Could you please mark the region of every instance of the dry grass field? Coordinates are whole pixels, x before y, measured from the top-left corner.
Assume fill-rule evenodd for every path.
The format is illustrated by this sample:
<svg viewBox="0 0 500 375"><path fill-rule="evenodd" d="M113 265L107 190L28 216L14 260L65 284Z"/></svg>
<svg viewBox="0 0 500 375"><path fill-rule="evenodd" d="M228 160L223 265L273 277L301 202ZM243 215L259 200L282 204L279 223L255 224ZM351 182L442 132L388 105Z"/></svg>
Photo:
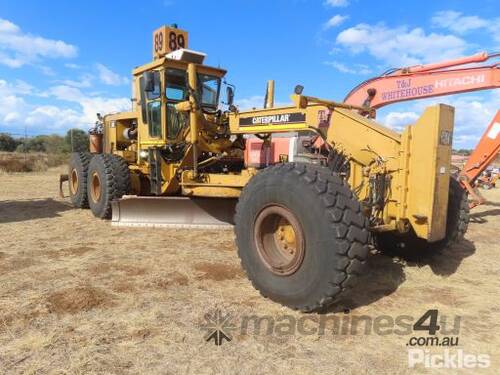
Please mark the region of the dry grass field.
<svg viewBox="0 0 500 375"><path fill-rule="evenodd" d="M243 317L253 314L293 320L303 316L263 298L254 290L240 269L231 231L198 231L144 228L117 228L94 218L88 210L72 209L66 200L58 198L58 169L38 173L0 174L0 373L54 374L223 373L299 373L409 373L406 344L411 335L343 334L327 330L324 334L306 334L280 335L277 330L270 334L243 334L237 329L232 332L232 341L218 346L204 340L204 315L218 309L231 314L237 326ZM500 189L484 192L490 203L475 210L466 240L441 254L420 261L404 260L377 254L370 257L369 270L350 298L339 307L327 313L326 317L346 318L408 315L416 319L429 309L438 309L440 316L461 317L458 349L474 354L483 353L490 355L491 367L480 370L463 370L464 373L499 373L500 363L500 241ZM313 327L321 315L310 314L306 326ZM429 352L442 353L444 349L428 347ZM416 371L423 374L426 370L420 365Z"/></svg>
<svg viewBox="0 0 500 375"><path fill-rule="evenodd" d="M57 167L66 164L69 157L68 154L60 153L60 154L36 152L25 153L15 152L6 152L0 151L0 173L23 172L44 172L53 167Z"/></svg>

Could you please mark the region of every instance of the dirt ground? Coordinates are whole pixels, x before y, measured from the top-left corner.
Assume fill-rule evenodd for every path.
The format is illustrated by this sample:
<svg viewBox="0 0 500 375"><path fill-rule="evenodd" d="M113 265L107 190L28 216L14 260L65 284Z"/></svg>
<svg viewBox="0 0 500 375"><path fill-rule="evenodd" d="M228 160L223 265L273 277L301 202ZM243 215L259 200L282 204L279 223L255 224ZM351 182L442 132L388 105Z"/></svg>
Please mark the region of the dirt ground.
<svg viewBox="0 0 500 375"><path fill-rule="evenodd" d="M174 229L136 228L117 228L94 218L88 210L72 209L66 200L58 198L57 186L58 170L48 172L0 175L0 373L86 373L245 373L409 373L407 342L411 336L425 336L425 333L411 334L344 333L328 330L311 334L280 330L246 333L237 328L245 316L255 315L296 322L305 315L287 309L261 297L252 287L240 269L231 231L194 231ZM462 370L466 373L499 373L500 335L500 307L499 303L500 277L500 188L484 193L491 202L474 211L466 240L441 254L416 262L380 255L370 256L369 270L350 298L325 315L309 314L306 326L313 329L320 318L339 319L367 316L373 319L385 315L393 319L406 314L416 320L429 309L436 309L450 321L460 316L459 345L449 351L490 355L491 364L488 369ZM216 309L231 314L234 329L223 327L233 340L218 346L204 339L211 331L202 329ZM443 353L443 348L423 347L431 353ZM420 364L416 372L426 372Z"/></svg>

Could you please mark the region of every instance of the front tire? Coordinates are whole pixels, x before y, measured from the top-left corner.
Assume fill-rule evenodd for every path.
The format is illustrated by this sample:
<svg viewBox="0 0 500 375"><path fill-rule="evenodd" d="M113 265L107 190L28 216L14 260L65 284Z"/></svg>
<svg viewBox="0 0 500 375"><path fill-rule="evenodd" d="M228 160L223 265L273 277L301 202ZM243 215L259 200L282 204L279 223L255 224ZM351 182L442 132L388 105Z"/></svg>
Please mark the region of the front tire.
<svg viewBox="0 0 500 375"><path fill-rule="evenodd" d="M111 202L122 197L130 191L130 175L127 163L121 157L110 154L98 154L92 158L88 168L87 185L87 192L89 205L91 210L96 217L107 219L111 217Z"/></svg>
<svg viewBox="0 0 500 375"><path fill-rule="evenodd" d="M327 168L313 165L291 163L272 166L254 176L243 190L236 209L235 224L236 241L242 266L256 289L264 296L291 308L307 312L321 310L337 300L351 288L363 270L368 253L368 220L363 214L359 203L346 183Z"/></svg>

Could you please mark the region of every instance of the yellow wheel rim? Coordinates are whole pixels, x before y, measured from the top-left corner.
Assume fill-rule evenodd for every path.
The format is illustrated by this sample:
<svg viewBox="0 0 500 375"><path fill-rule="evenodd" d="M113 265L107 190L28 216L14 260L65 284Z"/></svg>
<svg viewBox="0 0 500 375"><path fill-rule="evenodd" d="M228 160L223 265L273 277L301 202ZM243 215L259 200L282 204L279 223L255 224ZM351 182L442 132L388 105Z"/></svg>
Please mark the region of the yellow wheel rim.
<svg viewBox="0 0 500 375"><path fill-rule="evenodd" d="M92 199L94 203L96 203L100 200L101 194L101 182L99 176L97 172L93 172L91 178L90 194Z"/></svg>

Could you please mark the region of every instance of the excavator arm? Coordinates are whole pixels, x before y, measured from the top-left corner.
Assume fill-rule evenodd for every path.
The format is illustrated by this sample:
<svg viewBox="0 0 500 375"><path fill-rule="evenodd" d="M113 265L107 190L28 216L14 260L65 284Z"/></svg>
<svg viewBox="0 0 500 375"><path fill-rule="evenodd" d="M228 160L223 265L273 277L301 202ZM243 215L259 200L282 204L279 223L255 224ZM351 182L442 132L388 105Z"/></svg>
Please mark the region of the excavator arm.
<svg viewBox="0 0 500 375"><path fill-rule="evenodd" d="M452 69L454 67L468 64L479 63L498 56L499 54L489 55L485 53L454 60L434 64L422 65L392 70L378 77L367 80L356 87L348 94L344 100L347 104L364 106L376 109L391 104L411 100L455 94L473 91L491 89L500 87L500 63L484 66L465 67Z"/></svg>
<svg viewBox="0 0 500 375"><path fill-rule="evenodd" d="M500 150L500 109L491 122L474 150L469 157L467 162L460 173L460 178L461 182L472 195L473 199L471 206L473 207L478 205L484 203L484 198L473 189L474 183L491 162L493 161Z"/></svg>

